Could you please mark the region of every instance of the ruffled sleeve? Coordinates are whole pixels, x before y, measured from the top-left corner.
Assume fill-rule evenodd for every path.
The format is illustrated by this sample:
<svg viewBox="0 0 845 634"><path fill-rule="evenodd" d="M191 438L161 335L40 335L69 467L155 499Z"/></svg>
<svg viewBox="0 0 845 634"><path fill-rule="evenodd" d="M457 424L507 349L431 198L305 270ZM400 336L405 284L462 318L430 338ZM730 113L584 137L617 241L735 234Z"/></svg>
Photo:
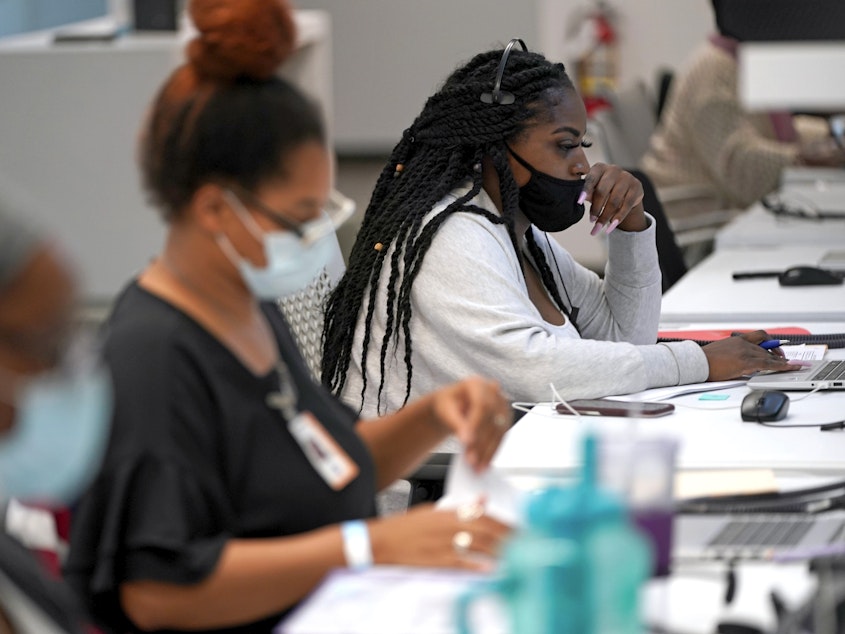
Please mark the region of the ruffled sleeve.
<svg viewBox="0 0 845 634"><path fill-rule="evenodd" d="M196 583L213 572L225 542L232 537L224 529L229 511L221 506L222 500L200 482L194 473L173 461L148 455L103 474L75 512L73 517L74 545L65 569L66 578L80 595L88 598L92 612L108 622L124 619L117 600L120 584L126 581L141 579L182 584Z"/></svg>

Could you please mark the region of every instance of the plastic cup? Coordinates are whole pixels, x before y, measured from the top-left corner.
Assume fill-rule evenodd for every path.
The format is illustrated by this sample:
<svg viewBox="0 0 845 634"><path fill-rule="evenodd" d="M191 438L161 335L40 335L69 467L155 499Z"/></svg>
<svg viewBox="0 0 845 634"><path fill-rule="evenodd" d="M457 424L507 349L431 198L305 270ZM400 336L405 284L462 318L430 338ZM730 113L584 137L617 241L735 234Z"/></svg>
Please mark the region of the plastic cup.
<svg viewBox="0 0 845 634"><path fill-rule="evenodd" d="M678 442L672 437L641 437L627 438L602 436L599 449L599 480L602 486L622 497L629 509L633 521L651 541L655 555L653 576L664 576L669 574L671 565L672 541L674 509L674 477Z"/></svg>

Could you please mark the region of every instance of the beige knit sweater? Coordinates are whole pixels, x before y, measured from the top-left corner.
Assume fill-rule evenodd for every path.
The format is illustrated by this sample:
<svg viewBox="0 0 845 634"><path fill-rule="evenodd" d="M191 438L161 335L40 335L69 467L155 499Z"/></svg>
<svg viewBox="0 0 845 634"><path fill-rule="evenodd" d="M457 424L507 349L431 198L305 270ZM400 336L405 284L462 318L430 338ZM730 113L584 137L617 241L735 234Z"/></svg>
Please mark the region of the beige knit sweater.
<svg viewBox="0 0 845 634"><path fill-rule="evenodd" d="M782 168L797 162L798 144L777 141L768 113L747 113L740 104L737 91L737 64L730 54L707 42L697 50L688 66L674 81L661 123L651 139L651 147L641 161L641 167L652 179L658 187L676 185L702 185L712 187L724 207L746 207L777 188Z"/></svg>

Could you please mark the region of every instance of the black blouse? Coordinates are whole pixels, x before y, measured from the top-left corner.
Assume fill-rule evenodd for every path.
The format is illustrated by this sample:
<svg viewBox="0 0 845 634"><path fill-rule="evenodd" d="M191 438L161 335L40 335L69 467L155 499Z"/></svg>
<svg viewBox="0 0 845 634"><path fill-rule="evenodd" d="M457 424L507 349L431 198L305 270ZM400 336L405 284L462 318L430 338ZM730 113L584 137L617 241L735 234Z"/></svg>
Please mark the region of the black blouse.
<svg viewBox="0 0 845 634"><path fill-rule="evenodd" d="M71 548L65 571L68 581L83 596L96 619L118 631L136 631L120 608L118 593L122 581L149 580L194 585L213 572L226 540L292 535L342 521L375 516L375 474L371 455L355 432L356 414L313 380L279 311L271 303L262 306L298 394L298 410L311 412L359 467L359 475L341 491L334 491L313 468L289 432L283 414L266 403L267 396L278 391L281 380L276 371L256 377L224 345L188 315L133 283L122 293L106 326L105 358L111 370L115 392L112 434L102 470L73 514ZM254 623L217 632L269 632L284 613Z"/></svg>

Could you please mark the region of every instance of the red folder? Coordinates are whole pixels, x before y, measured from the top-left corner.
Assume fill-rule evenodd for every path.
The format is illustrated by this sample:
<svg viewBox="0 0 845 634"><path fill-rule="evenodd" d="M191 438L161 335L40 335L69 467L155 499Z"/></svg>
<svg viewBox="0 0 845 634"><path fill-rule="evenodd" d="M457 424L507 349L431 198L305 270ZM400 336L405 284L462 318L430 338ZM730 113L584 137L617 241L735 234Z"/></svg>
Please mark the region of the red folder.
<svg viewBox="0 0 845 634"><path fill-rule="evenodd" d="M755 329L738 329L732 328L730 329L685 330L662 330L658 332L658 338L662 339L683 340L688 339L698 341L713 341L726 338L734 335L738 333L751 332ZM793 326L787 327L774 327L764 329L770 334L775 333L779 335L789 335L810 334L810 331L804 328Z"/></svg>

